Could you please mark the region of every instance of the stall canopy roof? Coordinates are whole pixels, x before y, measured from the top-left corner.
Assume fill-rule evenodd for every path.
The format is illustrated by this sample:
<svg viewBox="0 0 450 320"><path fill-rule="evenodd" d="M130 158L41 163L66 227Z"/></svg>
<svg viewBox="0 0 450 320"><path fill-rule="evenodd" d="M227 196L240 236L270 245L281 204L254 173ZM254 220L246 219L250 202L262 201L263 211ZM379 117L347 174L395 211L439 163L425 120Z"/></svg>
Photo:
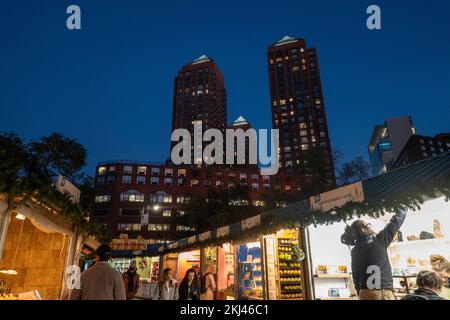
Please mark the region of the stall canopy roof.
<svg viewBox="0 0 450 320"><path fill-rule="evenodd" d="M397 193L406 191L419 183L424 183L445 178L450 174L450 152L447 152L386 173L382 175L361 181L363 189L365 201L378 201L385 200ZM254 228L259 228L271 223L275 220L284 220L288 221L297 215L312 212L310 205L309 200L304 200L282 208L262 213L260 215L223 227L228 229L228 235L235 235ZM206 240L213 240L222 237L217 228L211 231L176 241L168 245L154 246L148 248L147 254L159 254L173 250L178 250L183 247L190 245L200 244ZM249 225L246 220L251 220L255 220ZM336 192L341 188L336 188Z"/></svg>
<svg viewBox="0 0 450 320"><path fill-rule="evenodd" d="M399 192L404 192L418 184L443 178L450 173L450 151L437 156L426 159L386 173L382 175L368 179L362 182L365 200L374 201L385 200Z"/></svg>

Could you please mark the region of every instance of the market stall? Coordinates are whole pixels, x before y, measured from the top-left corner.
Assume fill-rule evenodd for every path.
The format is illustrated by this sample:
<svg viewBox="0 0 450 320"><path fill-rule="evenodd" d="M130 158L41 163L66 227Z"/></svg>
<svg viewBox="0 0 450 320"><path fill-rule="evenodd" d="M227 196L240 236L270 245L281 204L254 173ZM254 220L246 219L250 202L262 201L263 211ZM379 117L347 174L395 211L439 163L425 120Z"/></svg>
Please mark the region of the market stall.
<svg viewBox="0 0 450 320"><path fill-rule="evenodd" d="M235 284L236 250L235 246L229 243L226 243L222 245L217 247L217 274L218 284L217 282L218 290L218 296L220 300L235 300L236 296L235 292L236 288Z"/></svg>
<svg viewBox="0 0 450 320"><path fill-rule="evenodd" d="M194 250L185 252L182 252L178 254L178 262L176 270L177 270L176 275L176 280L177 280L179 284L183 279L185 275L187 270L193 268L198 270L200 269L201 255L201 251L199 248L198 250Z"/></svg>
<svg viewBox="0 0 450 320"><path fill-rule="evenodd" d="M312 211L321 211L323 224L308 228L309 234L309 246L314 274L315 299L355 299L356 295L351 274L351 257L350 248L342 244L340 239L346 225L357 219L362 219L377 232L383 229L397 210L406 211L406 218L399 232L389 247L388 252L394 279L394 292L398 299L414 290L417 273L421 270L432 269L431 262L432 256L439 256L450 259L450 204L447 200L450 172L449 154L445 154L390 172L386 174L323 193L310 199ZM442 295L448 299L448 289L444 289Z"/></svg>

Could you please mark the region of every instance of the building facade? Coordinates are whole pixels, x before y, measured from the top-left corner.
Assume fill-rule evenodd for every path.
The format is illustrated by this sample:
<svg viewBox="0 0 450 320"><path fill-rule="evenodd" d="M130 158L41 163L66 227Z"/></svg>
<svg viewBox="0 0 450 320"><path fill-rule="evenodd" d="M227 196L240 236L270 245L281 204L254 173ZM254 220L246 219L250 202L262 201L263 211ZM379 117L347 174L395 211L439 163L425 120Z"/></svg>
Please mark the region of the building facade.
<svg viewBox="0 0 450 320"><path fill-rule="evenodd" d="M262 193L270 191L288 191L292 189L292 184L288 182L282 174L270 176L260 176L258 168L234 168L214 166L179 166L141 162L113 161L98 164L96 169L95 184L95 200L92 215L98 221L105 224L115 238L125 234L129 238L135 238L139 236L148 239L160 240L172 237L179 238L185 235L190 229L174 224L174 218L179 214L183 214L182 209L183 202L187 200L191 194L207 195L208 190L219 190L232 189L238 186L245 186L249 188L249 194L255 206L263 205L259 199ZM145 224L141 224L142 213L149 213L149 220Z"/></svg>
<svg viewBox="0 0 450 320"><path fill-rule="evenodd" d="M411 136L403 149L395 160L390 167L390 169L394 169L443 153L450 151L450 133L443 134L439 134L433 137L420 135L415 135Z"/></svg>
<svg viewBox="0 0 450 320"><path fill-rule="evenodd" d="M368 147L368 152L372 167L372 175L375 176L387 172L395 159L397 158L410 138L415 134L415 129L411 117L407 116L408 117L388 118L383 125L375 125Z"/></svg>
<svg viewBox="0 0 450 320"><path fill-rule="evenodd" d="M319 151L324 164L323 169L326 175L328 186L335 186L335 175L327 122L316 48L308 48L304 40L286 36L268 48L268 60L272 121L273 128L279 129L280 138L279 151L281 168L288 173L298 171L304 176L302 180L308 183L310 176L316 174L311 169L311 165L308 155L313 150Z"/></svg>
<svg viewBox="0 0 450 320"><path fill-rule="evenodd" d="M181 128L188 129L193 136L195 124L201 124L203 132L210 128L215 128L224 132L227 125L227 95L223 77L215 61L204 54L190 63L182 67L174 81L173 108L172 130Z"/></svg>

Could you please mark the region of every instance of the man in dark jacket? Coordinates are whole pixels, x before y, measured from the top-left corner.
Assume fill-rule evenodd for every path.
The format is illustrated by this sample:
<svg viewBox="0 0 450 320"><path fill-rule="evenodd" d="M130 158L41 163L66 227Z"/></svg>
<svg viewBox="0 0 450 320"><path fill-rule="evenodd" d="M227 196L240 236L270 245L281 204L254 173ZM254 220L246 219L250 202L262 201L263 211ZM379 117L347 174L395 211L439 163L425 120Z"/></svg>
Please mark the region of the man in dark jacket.
<svg viewBox="0 0 450 320"><path fill-rule="evenodd" d="M406 216L406 212L402 211L395 214L383 230L378 233L374 232L370 224L362 220L357 220L347 227L340 240L345 244L354 246L351 252L352 262L352 273L355 286L361 300L389 300L394 299L393 292L393 280L391 267L388 256L387 249L402 225Z"/></svg>
<svg viewBox="0 0 450 320"><path fill-rule="evenodd" d="M404 300L446 300L438 295L441 290L442 286L442 280L435 272L429 271L421 271L418 275L416 281L418 288L414 293L406 296L401 299Z"/></svg>

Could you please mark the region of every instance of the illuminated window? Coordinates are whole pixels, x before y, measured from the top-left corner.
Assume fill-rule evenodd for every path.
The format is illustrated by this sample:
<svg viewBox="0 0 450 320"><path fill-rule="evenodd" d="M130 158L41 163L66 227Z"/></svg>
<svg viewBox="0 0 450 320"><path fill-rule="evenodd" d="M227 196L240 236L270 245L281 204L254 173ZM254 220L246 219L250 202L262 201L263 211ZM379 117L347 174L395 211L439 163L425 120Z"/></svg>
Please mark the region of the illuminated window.
<svg viewBox="0 0 450 320"><path fill-rule="evenodd" d="M171 210L163 210L162 215L164 217L171 217L172 215L172 214Z"/></svg>
<svg viewBox="0 0 450 320"><path fill-rule="evenodd" d="M141 225L139 224L125 223L121 223L119 224L118 225L118 230L121 231L140 231L141 229Z"/></svg>
<svg viewBox="0 0 450 320"><path fill-rule="evenodd" d="M99 195L95 197L95 201L96 203L109 202L111 198L112 197L108 194L104 195Z"/></svg>
<svg viewBox="0 0 450 320"><path fill-rule="evenodd" d="M144 202L144 194L136 190L128 190L127 192L121 193L120 198L121 201L136 202Z"/></svg>
<svg viewBox="0 0 450 320"><path fill-rule="evenodd" d="M99 167L98 170L98 174L101 175L106 173L107 168L105 167Z"/></svg>
<svg viewBox="0 0 450 320"><path fill-rule="evenodd" d="M159 191L157 192L152 194L151 197L151 201L154 203L171 203L172 201L172 196L163 191Z"/></svg>
<svg viewBox="0 0 450 320"><path fill-rule="evenodd" d="M199 185L199 180L197 179L191 179L190 183L191 187L194 187Z"/></svg>
<svg viewBox="0 0 450 320"><path fill-rule="evenodd" d="M265 206L265 202L261 200L254 200L253 203L254 206L261 207Z"/></svg>
<svg viewBox="0 0 450 320"><path fill-rule="evenodd" d="M138 166L138 174L146 174L147 170L146 166Z"/></svg>
<svg viewBox="0 0 450 320"><path fill-rule="evenodd" d="M149 224L148 226L148 230L151 231L166 231L170 229L170 225L168 224Z"/></svg>
<svg viewBox="0 0 450 320"><path fill-rule="evenodd" d="M171 168L166 168L165 171L165 176L171 177L172 175L173 177L173 169Z"/></svg>
<svg viewBox="0 0 450 320"><path fill-rule="evenodd" d="M300 136L307 136L308 132L307 130L300 130Z"/></svg>
<svg viewBox="0 0 450 320"><path fill-rule="evenodd" d="M301 147L302 150L309 150L309 145L307 144L302 144Z"/></svg>
<svg viewBox="0 0 450 320"><path fill-rule="evenodd" d="M186 169L178 169L178 177L186 177Z"/></svg>

